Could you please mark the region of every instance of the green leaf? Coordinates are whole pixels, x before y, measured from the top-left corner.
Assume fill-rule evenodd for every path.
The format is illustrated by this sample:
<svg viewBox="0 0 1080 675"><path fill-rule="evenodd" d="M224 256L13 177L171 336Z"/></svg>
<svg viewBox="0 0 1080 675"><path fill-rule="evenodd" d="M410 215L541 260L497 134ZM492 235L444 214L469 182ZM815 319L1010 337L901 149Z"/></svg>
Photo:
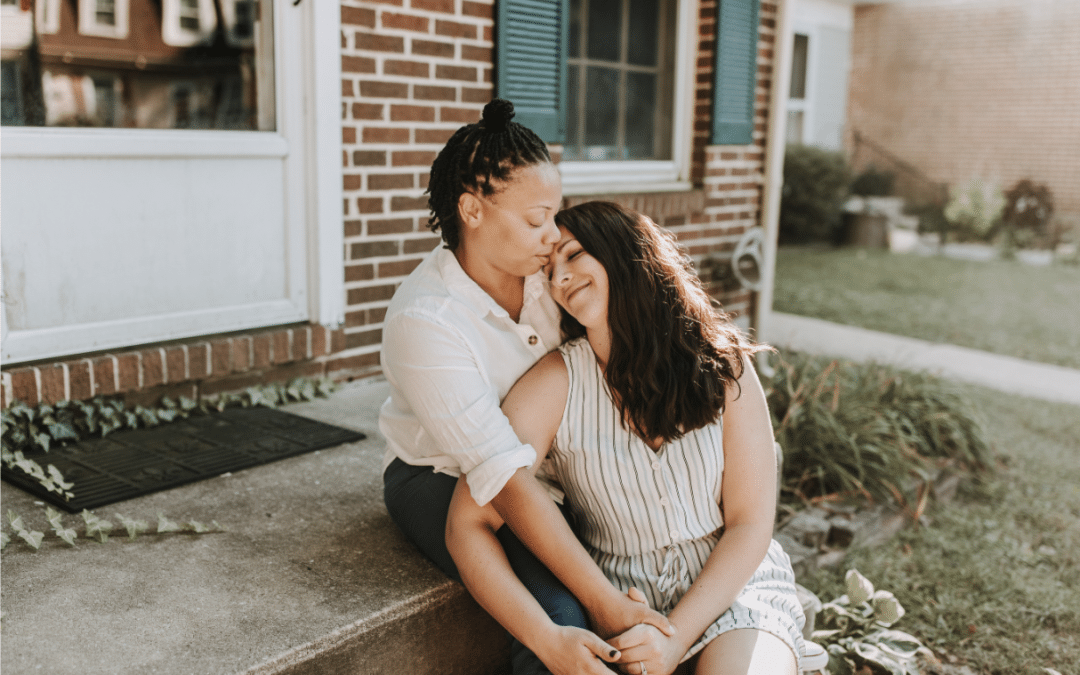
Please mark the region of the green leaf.
<svg viewBox="0 0 1080 675"><path fill-rule="evenodd" d="M130 540L134 540L140 533L145 532L150 528L147 522L143 520L135 520L118 513L117 518L125 528L127 530Z"/></svg>
<svg viewBox="0 0 1080 675"><path fill-rule="evenodd" d="M68 528L54 530L58 537L70 546L74 547L77 545L76 541L78 537L77 530Z"/></svg>
<svg viewBox="0 0 1080 675"><path fill-rule="evenodd" d="M89 531L90 526L94 523L99 521L100 518L85 508L79 515L81 516L85 523Z"/></svg>
<svg viewBox="0 0 1080 675"><path fill-rule="evenodd" d="M74 482L65 482L62 474L54 465L50 464L48 466L48 473L54 483L59 487L65 490L69 490L74 486Z"/></svg>
<svg viewBox="0 0 1080 675"><path fill-rule="evenodd" d="M181 526L177 523L166 518L162 513L158 513L157 533L160 534L178 532L182 531Z"/></svg>
<svg viewBox="0 0 1080 675"><path fill-rule="evenodd" d="M185 396L181 396L179 400L179 404L181 409L188 412L192 411L198 408L199 406L198 402L193 399L189 398Z"/></svg>
<svg viewBox="0 0 1080 675"><path fill-rule="evenodd" d="M159 421L163 423L173 421L180 416L180 411L176 409L158 410L156 414Z"/></svg>
<svg viewBox="0 0 1080 675"><path fill-rule="evenodd" d="M9 535L5 532L0 532L0 550L3 550L10 543L10 539Z"/></svg>
<svg viewBox="0 0 1080 675"><path fill-rule="evenodd" d="M36 550L40 548L44 536L43 532L23 530L18 530L17 535L27 542L30 546Z"/></svg>
<svg viewBox="0 0 1080 675"><path fill-rule="evenodd" d="M210 527L198 521L193 520L186 522L186 527L191 531L198 534L206 533L212 531Z"/></svg>
<svg viewBox="0 0 1080 675"><path fill-rule="evenodd" d="M92 537L96 535L101 543L105 543L114 527L113 523L106 520L99 519L87 524L87 536Z"/></svg>
<svg viewBox="0 0 1080 675"><path fill-rule="evenodd" d="M157 426L160 422L157 414L154 410L146 408L142 406L136 406L135 413L146 427L150 427Z"/></svg>
<svg viewBox="0 0 1080 675"><path fill-rule="evenodd" d="M7 512L7 517L12 529L16 530L20 530L25 529L21 516L17 515L13 510L9 509Z"/></svg>
<svg viewBox="0 0 1080 675"><path fill-rule="evenodd" d="M48 505L45 510L47 519L54 530L62 529L62 514Z"/></svg>
<svg viewBox="0 0 1080 675"><path fill-rule="evenodd" d="M51 440L51 436L47 433L41 432L34 436L35 443L47 452L50 448Z"/></svg>
<svg viewBox="0 0 1080 675"><path fill-rule="evenodd" d="M161 406L165 408L170 410L175 409L178 407L177 403L171 397L163 396L160 402Z"/></svg>

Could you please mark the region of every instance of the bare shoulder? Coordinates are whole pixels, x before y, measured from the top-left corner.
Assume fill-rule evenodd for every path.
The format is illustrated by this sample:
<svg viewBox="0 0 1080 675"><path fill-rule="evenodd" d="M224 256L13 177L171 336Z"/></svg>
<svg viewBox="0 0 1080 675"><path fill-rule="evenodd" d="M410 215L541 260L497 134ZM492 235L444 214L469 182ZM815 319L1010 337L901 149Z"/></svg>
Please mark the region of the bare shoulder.
<svg viewBox="0 0 1080 675"><path fill-rule="evenodd" d="M515 383L507 397L508 401L515 393L519 395L544 396L557 396L561 390L564 397L569 385L568 371L561 353L556 349L543 357Z"/></svg>
<svg viewBox="0 0 1080 675"><path fill-rule="evenodd" d="M528 419L544 428L550 427L557 428L565 406L569 385L569 379L566 366L560 352L556 350L542 358L516 382L504 400L502 406L504 412L511 420L516 429L523 419Z"/></svg>

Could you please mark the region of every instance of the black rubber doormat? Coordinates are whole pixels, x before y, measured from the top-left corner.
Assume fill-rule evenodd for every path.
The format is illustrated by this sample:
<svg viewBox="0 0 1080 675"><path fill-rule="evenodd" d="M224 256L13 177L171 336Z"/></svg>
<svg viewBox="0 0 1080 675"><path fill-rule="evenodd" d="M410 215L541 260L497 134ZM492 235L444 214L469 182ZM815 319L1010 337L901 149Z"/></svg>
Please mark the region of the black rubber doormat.
<svg viewBox="0 0 1080 675"><path fill-rule="evenodd" d="M33 479L18 471L3 467L2 479L50 503L73 513L102 506L316 450L363 439L364 434L270 408L231 408L208 416L194 417L148 429L117 432L104 438L92 439L45 451L23 452L44 467L52 463L73 486L74 499L69 500L46 490Z"/></svg>

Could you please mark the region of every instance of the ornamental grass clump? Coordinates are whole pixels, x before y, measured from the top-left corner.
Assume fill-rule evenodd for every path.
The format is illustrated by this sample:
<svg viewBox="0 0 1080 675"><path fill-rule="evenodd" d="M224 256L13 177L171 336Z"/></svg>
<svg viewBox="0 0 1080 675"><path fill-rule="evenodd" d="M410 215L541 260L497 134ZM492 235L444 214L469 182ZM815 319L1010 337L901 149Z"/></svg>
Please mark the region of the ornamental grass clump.
<svg viewBox="0 0 1080 675"><path fill-rule="evenodd" d="M972 408L952 384L927 374L907 372L876 364L859 364L787 353L780 358L773 375L764 382L777 440L784 450L783 499L805 502L829 498L857 497L909 507L916 519L923 512L930 485L944 467L975 471L988 465L989 451L982 427Z"/></svg>

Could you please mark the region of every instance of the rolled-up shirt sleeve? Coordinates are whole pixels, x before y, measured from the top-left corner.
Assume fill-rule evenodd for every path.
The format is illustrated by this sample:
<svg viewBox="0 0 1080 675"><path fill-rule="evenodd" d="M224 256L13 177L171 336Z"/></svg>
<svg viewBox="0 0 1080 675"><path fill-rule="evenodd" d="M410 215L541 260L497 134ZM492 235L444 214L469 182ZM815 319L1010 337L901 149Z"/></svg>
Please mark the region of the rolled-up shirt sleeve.
<svg viewBox="0 0 1080 675"><path fill-rule="evenodd" d="M455 459L467 480L473 498L480 505L484 505L497 495L518 468L531 466L536 460L536 452L532 446L521 443L500 407L499 393L484 376L477 357L466 338L458 328L432 316L411 312L404 312L393 317L384 327L382 361L384 372L394 389L403 396L412 413L442 453Z"/></svg>

